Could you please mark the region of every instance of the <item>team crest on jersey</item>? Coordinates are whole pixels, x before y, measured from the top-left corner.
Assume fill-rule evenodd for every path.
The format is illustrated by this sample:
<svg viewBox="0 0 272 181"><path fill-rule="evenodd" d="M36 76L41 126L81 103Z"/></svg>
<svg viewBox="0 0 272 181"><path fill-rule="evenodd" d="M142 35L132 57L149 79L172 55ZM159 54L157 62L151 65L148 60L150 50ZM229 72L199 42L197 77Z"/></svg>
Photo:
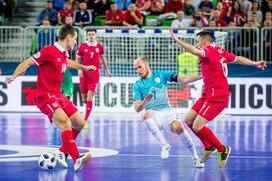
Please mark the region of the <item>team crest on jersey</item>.
<svg viewBox="0 0 272 181"><path fill-rule="evenodd" d="M53 107L57 107L58 105L58 103L53 103Z"/></svg>
<svg viewBox="0 0 272 181"><path fill-rule="evenodd" d="M62 60L59 58L57 58L57 61L60 62Z"/></svg>
<svg viewBox="0 0 272 181"><path fill-rule="evenodd" d="M36 55L35 53L33 57L35 58L39 58L41 54L39 53L41 52L37 52Z"/></svg>
<svg viewBox="0 0 272 181"><path fill-rule="evenodd" d="M95 49L96 53L99 53L99 49L97 48Z"/></svg>
<svg viewBox="0 0 272 181"><path fill-rule="evenodd" d="M160 81L161 81L159 77L157 77L156 79L155 77L155 82L160 83Z"/></svg>
<svg viewBox="0 0 272 181"><path fill-rule="evenodd" d="M85 52L88 52L88 49L85 49Z"/></svg>

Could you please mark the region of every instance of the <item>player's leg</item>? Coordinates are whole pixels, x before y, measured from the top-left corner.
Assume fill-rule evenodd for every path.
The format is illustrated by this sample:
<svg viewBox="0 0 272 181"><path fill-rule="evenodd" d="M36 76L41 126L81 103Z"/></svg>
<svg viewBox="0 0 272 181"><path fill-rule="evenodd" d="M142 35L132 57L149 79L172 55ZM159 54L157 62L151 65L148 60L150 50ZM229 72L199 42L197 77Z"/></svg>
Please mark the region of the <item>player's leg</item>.
<svg viewBox="0 0 272 181"><path fill-rule="evenodd" d="M182 141L184 145L188 150L191 154L195 165L197 168L202 168L204 167L204 163L200 163L200 160L195 148L195 146L192 139L190 135L184 128L183 124L178 120L173 120L170 125L171 131L179 135L181 140Z"/></svg>
<svg viewBox="0 0 272 181"><path fill-rule="evenodd" d="M82 74L78 74L80 75L79 80L79 85L81 94L81 98L84 104L85 103L86 103L87 90L87 86L86 77Z"/></svg>
<svg viewBox="0 0 272 181"><path fill-rule="evenodd" d="M193 123L197 116L197 112L195 110L191 109L185 116L184 120L188 126L192 131L201 141L204 146L204 150L203 155L200 160L201 163L203 163L208 159L211 154L215 152L216 149L200 134L198 132L194 131L193 127ZM195 107L194 105L193 107Z"/></svg>
<svg viewBox="0 0 272 181"><path fill-rule="evenodd" d="M148 129L153 135L160 143L162 145L161 158L164 159L168 158L169 156L170 146L166 139L165 138L163 132L162 133L157 122L156 123L156 119L157 119L154 111L151 110L144 113L143 120L145 124Z"/></svg>

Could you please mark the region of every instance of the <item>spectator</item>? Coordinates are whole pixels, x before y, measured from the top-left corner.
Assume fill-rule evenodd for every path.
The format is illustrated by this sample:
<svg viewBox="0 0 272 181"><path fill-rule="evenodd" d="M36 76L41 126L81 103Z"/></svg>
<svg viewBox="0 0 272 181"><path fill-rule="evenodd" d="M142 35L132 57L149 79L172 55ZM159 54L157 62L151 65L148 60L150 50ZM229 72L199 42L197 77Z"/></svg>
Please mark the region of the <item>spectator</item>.
<svg viewBox="0 0 272 181"><path fill-rule="evenodd" d="M181 11L178 11L176 15L177 15L177 19L173 20L171 26L173 28L185 28L191 26L187 24L184 20L184 12L180 10Z"/></svg>
<svg viewBox="0 0 272 181"><path fill-rule="evenodd" d="M57 40L57 36L55 32L54 27L53 29L48 18L45 18L43 21L42 29L38 31L38 50L42 49L42 48L55 44L53 43Z"/></svg>
<svg viewBox="0 0 272 181"><path fill-rule="evenodd" d="M272 13L270 12L266 12L265 15L265 22L267 20L272 21Z"/></svg>
<svg viewBox="0 0 272 181"><path fill-rule="evenodd" d="M53 8L57 10L58 11L62 9L63 9L65 0L52 0L52 2Z"/></svg>
<svg viewBox="0 0 272 181"><path fill-rule="evenodd" d="M140 11L144 14L142 15L146 15L150 13L151 1L152 0L136 0L136 5L139 11Z"/></svg>
<svg viewBox="0 0 272 181"><path fill-rule="evenodd" d="M182 10L182 1L180 0L169 0L166 4L165 9L165 13L177 13L177 11Z"/></svg>
<svg viewBox="0 0 272 181"><path fill-rule="evenodd" d="M218 0L217 4L218 3L221 2L225 10L227 10L227 11L232 8L233 2L232 0Z"/></svg>
<svg viewBox="0 0 272 181"><path fill-rule="evenodd" d="M264 5L263 3L263 14L265 14L267 12L271 12L272 14L272 0L266 0L268 1L263 1Z"/></svg>
<svg viewBox="0 0 272 181"><path fill-rule="evenodd" d="M69 16L73 17L74 15L75 10L71 8L73 7L72 6L67 0L64 4L64 8L59 11L58 14L58 24L61 25L65 24L65 20L67 16Z"/></svg>
<svg viewBox="0 0 272 181"><path fill-rule="evenodd" d="M209 24L207 17L203 15L202 16L202 12L199 8L196 12L196 14L194 18L193 17L193 21L192 26L200 28L207 26L208 26L208 22Z"/></svg>
<svg viewBox="0 0 272 181"><path fill-rule="evenodd" d="M159 15L160 14L164 11L164 7L165 5L163 0L152 0L151 2L150 11L151 9L151 14L155 15Z"/></svg>
<svg viewBox="0 0 272 181"><path fill-rule="evenodd" d="M272 35L271 30L267 29L264 32L264 52L263 52L265 57L264 58L268 60L272 60L272 50L271 52L272 46ZM271 29L272 25L272 21L270 20L265 20L264 23L264 27L270 27Z"/></svg>
<svg viewBox="0 0 272 181"><path fill-rule="evenodd" d="M183 7L184 16L189 18L193 18L195 15L195 8L192 4L192 0L185 0Z"/></svg>
<svg viewBox="0 0 272 181"><path fill-rule="evenodd" d="M228 33L227 43L228 47L228 51L229 50L232 52L236 52L238 48L237 48L240 43L240 35L241 31L236 29L236 22L232 21L229 24L230 29Z"/></svg>
<svg viewBox="0 0 272 181"><path fill-rule="evenodd" d="M65 25L71 25L72 27L73 23L73 17L71 16L66 16L65 19Z"/></svg>
<svg viewBox="0 0 272 181"><path fill-rule="evenodd" d="M130 6L129 6L127 11L124 14L124 19L123 24L126 26L132 26L136 25L138 26L142 25L143 21L143 19L141 13L137 8L135 4L130 4Z"/></svg>
<svg viewBox="0 0 272 181"><path fill-rule="evenodd" d="M256 13L258 23L261 24L263 21L263 15L260 7L261 7L260 3L256 0L254 0L253 3L251 11L248 13L248 21L250 21L251 13L254 12Z"/></svg>
<svg viewBox="0 0 272 181"><path fill-rule="evenodd" d="M199 5L199 7L198 7L202 12L202 14L209 18L211 16L211 12L213 8L214 9L213 3L209 0L203 0Z"/></svg>
<svg viewBox="0 0 272 181"><path fill-rule="evenodd" d="M112 3L110 8L111 9L106 12L106 23L107 25L116 26L121 26L123 23L123 18L124 20L123 13L120 9L119 10L117 5L116 3Z"/></svg>
<svg viewBox="0 0 272 181"><path fill-rule="evenodd" d="M109 10L111 6L111 4L110 0L101 0L96 3L95 4L95 13L94 11L95 16L100 15L105 15L107 10ZM91 1L93 0L88 0Z"/></svg>
<svg viewBox="0 0 272 181"><path fill-rule="evenodd" d="M232 8L231 7L227 8L227 9L223 7L223 3L222 2L218 2L217 5L216 10L220 11L220 19L223 19L228 25L230 21L230 16Z"/></svg>
<svg viewBox="0 0 272 181"><path fill-rule="evenodd" d="M260 27L260 24L257 19L257 13L255 12L251 12L250 16L251 14L251 16L247 18L251 19L248 21L251 22L251 26L254 27Z"/></svg>
<svg viewBox="0 0 272 181"><path fill-rule="evenodd" d="M226 27L227 25L227 24L224 19L222 19L220 15L220 11L219 10L215 10L214 12L213 10L213 15L211 19L215 21L216 27Z"/></svg>
<svg viewBox="0 0 272 181"><path fill-rule="evenodd" d="M241 9L240 5L238 1L234 1L231 14L230 17L232 22L233 20L236 24L236 26L243 26L245 24L246 20L246 15Z"/></svg>
<svg viewBox="0 0 272 181"><path fill-rule="evenodd" d="M216 23L215 20L210 20L208 24L209 27L216 27Z"/></svg>
<svg viewBox="0 0 272 181"><path fill-rule="evenodd" d="M81 2L79 6L80 9L76 11L76 13L74 15L74 25L82 27L86 26L91 25L92 21L92 16L91 12L87 10L87 3L85 2Z"/></svg>
<svg viewBox="0 0 272 181"><path fill-rule="evenodd" d="M50 22L50 24L54 26L56 25L58 21L58 17L57 16L58 12L53 8L52 2L51 0L47 0L46 3L45 9L42 10L39 15L37 20L40 26L42 24L44 19L47 18Z"/></svg>
<svg viewBox="0 0 272 181"><path fill-rule="evenodd" d="M125 11L126 10L127 10L131 3L132 3L131 0L115 0L116 5L117 3L118 9Z"/></svg>
<svg viewBox="0 0 272 181"><path fill-rule="evenodd" d="M239 3L242 11L246 14L250 13L249 12L252 8L252 3L250 1L246 0L239 0Z"/></svg>

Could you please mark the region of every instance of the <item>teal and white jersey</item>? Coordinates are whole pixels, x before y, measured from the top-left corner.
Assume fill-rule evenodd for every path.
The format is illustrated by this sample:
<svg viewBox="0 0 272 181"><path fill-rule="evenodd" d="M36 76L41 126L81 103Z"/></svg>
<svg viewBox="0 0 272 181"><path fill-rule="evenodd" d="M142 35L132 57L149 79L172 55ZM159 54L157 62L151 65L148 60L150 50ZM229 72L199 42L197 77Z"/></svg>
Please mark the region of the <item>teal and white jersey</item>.
<svg viewBox="0 0 272 181"><path fill-rule="evenodd" d="M153 96L150 102L146 105L145 109L148 110L150 109L155 110L160 110L164 109L171 108L169 101L167 90L167 84L170 80L171 76L173 73L166 71L153 71L155 72L151 72L151 77L149 78L142 78L136 81L133 87L133 99L134 101L138 100L142 100L142 102L149 93L153 94Z"/></svg>

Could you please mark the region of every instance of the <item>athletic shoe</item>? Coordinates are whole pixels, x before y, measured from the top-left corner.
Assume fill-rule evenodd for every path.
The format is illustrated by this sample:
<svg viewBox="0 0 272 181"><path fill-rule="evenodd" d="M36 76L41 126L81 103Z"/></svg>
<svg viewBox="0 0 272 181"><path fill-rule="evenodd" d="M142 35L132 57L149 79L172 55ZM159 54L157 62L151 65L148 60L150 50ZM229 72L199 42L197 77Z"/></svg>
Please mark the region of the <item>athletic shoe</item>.
<svg viewBox="0 0 272 181"><path fill-rule="evenodd" d="M216 151L217 150L213 147L211 147L209 148L204 150L204 152L202 158L200 159L200 163L204 163L209 157L210 155Z"/></svg>
<svg viewBox="0 0 272 181"><path fill-rule="evenodd" d="M76 171L80 171L83 167L91 158L92 157L90 153L85 153L87 154L82 154L84 155L79 156L74 165L74 170Z"/></svg>
<svg viewBox="0 0 272 181"><path fill-rule="evenodd" d="M171 148L171 147L168 143L164 143L163 145L162 143L161 157L161 159L167 159L169 156L169 152Z"/></svg>
<svg viewBox="0 0 272 181"><path fill-rule="evenodd" d="M87 121L84 125L83 129L87 129L88 127Z"/></svg>
<svg viewBox="0 0 272 181"><path fill-rule="evenodd" d="M231 151L231 147L229 146L224 146L225 149L224 152L218 152L218 167L221 168L225 166L226 164Z"/></svg>
<svg viewBox="0 0 272 181"><path fill-rule="evenodd" d="M58 150L56 151L55 152L55 156L58 161L58 162L63 168L67 169L68 167L67 160L68 154L64 154L64 153Z"/></svg>
<svg viewBox="0 0 272 181"><path fill-rule="evenodd" d="M204 168L205 165L204 162L200 162L200 160L201 159L197 158L193 160L194 163L196 168Z"/></svg>

